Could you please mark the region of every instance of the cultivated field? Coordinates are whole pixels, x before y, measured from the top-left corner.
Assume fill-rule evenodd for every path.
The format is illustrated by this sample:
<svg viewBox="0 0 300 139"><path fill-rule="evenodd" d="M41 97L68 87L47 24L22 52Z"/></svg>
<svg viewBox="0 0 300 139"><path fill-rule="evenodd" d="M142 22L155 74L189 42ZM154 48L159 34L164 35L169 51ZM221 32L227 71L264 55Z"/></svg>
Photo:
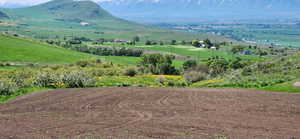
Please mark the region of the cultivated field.
<svg viewBox="0 0 300 139"><path fill-rule="evenodd" d="M178 89L156 88L92 88L90 89L64 89L27 95L0 105L0 138L13 138L48 139L59 138L74 139L78 138L87 139L104 139L108 138L129 139L133 139L137 138L144 139L152 138L171 139L195 139L204 138L219 139L236 138L251 139L255 138L262 139L270 138L283 139L296 139L300 137L300 94L290 94L263 92L240 89Z"/></svg>

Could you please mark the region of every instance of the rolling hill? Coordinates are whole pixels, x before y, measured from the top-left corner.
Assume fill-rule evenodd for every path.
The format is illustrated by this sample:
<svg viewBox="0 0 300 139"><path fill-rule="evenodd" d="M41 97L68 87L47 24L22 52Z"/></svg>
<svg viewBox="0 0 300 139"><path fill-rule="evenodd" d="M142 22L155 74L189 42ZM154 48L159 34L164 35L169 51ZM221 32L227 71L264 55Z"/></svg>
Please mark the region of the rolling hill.
<svg viewBox="0 0 300 139"><path fill-rule="evenodd" d="M54 0L49 2L31 7L7 9L0 9L3 12L10 17L9 21L15 23L15 26L9 27L0 27L0 31L10 31L19 33L23 35L30 36L41 39L55 37L74 36L94 38L126 39L131 39L135 36L139 35L141 39L162 40L183 39L202 38L209 38L223 40L225 39L222 37L210 35L201 35L177 32L173 32L161 29L151 27L127 21L116 17L107 12L98 5L98 4L91 1L57 0Z"/></svg>
<svg viewBox="0 0 300 139"><path fill-rule="evenodd" d="M48 45L40 42L13 37L10 36L0 35L0 41L1 39L0 48L0 62L27 62L48 63L71 63L77 61L81 59L90 58L97 58L97 56L92 55L73 51L62 48L57 47Z"/></svg>
<svg viewBox="0 0 300 139"><path fill-rule="evenodd" d="M130 65L135 65L142 59L138 57L120 56L98 56L90 54L74 51L59 47L46 44L45 43L33 40L29 40L10 36L0 34L0 41L1 39L0 48L0 62L24 62L46 64L60 64L73 63L83 59L101 59L105 61L119 64ZM180 67L184 61L175 59L174 64L176 67Z"/></svg>

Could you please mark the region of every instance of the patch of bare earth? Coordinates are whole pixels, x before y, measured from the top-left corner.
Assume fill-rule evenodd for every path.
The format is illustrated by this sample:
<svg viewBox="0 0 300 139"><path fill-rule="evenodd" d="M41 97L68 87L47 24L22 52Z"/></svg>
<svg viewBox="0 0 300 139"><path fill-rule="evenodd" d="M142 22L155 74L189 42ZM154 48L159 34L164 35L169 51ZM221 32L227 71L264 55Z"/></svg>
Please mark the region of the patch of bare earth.
<svg viewBox="0 0 300 139"><path fill-rule="evenodd" d="M0 138L7 139L85 139L89 137L93 139L99 138L104 139L203 139L227 138L238 139L264 139L268 138L281 139L300 139L300 94L290 94L263 92L240 89L184 89L150 88L92 88L90 89L63 89L52 91L39 93L23 96L4 104L0 104Z"/></svg>
<svg viewBox="0 0 300 139"><path fill-rule="evenodd" d="M300 82L296 82L295 84L294 82L294 87L299 88L300 88Z"/></svg>

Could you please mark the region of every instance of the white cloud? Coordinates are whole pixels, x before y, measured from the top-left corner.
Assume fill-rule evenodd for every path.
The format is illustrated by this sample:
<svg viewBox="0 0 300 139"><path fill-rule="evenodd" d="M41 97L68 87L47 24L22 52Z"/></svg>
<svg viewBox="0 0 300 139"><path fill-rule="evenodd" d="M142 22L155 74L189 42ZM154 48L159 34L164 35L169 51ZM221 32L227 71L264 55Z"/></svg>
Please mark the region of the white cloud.
<svg viewBox="0 0 300 139"><path fill-rule="evenodd" d="M48 1L50 0L0 0L0 5L12 4L25 5L31 5L43 3Z"/></svg>

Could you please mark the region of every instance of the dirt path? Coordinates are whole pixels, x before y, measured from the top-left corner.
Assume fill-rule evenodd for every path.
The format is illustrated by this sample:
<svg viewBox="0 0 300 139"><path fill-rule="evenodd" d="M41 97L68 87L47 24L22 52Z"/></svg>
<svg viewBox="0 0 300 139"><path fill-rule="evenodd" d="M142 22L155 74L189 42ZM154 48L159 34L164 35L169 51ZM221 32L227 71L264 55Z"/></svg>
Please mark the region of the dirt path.
<svg viewBox="0 0 300 139"><path fill-rule="evenodd" d="M272 138L277 139L300 139L300 94L293 94L275 93L254 91L239 89L172 89L150 88L94 88L90 89L63 89L24 96L18 98L5 104L0 104L0 138L7 139L96 139L189 139L228 139L251 139L255 138L260 139Z"/></svg>

